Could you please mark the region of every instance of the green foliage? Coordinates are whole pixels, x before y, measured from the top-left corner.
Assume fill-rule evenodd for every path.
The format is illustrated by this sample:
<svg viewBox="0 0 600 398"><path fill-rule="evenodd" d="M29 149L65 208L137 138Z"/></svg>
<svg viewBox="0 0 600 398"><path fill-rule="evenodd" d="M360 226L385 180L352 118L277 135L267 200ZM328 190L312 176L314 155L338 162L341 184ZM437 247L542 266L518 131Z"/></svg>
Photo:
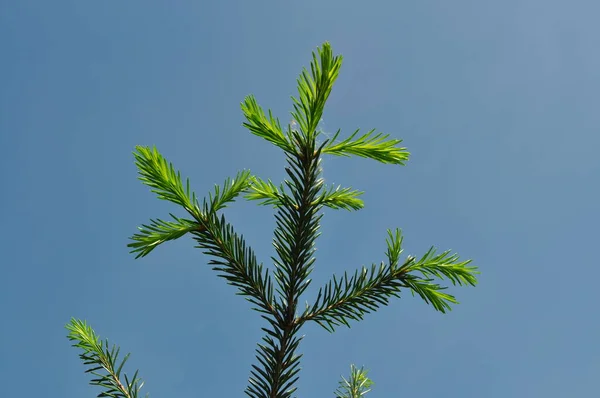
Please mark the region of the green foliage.
<svg viewBox="0 0 600 398"><path fill-rule="evenodd" d="M165 221L158 219L151 219L149 225L144 224L139 228L140 232L132 237L133 242L127 246L133 248L132 253L137 253L136 258L143 257L150 253L155 247L167 241L177 239L188 233L198 229L198 224L191 220L179 218L170 213L170 216L176 221Z"/></svg>
<svg viewBox="0 0 600 398"><path fill-rule="evenodd" d="M477 282L475 275L478 274L476 267L467 267L471 260L458 262L458 255L446 251L436 256L436 250L432 247L419 261L415 261L415 258L411 257L411 261L402 268L406 275L404 281L413 293L417 293L426 303L432 304L435 309L443 313L451 309L450 304L458 304L458 301L452 295L441 292L447 288L442 287L438 284L432 282L433 279L428 277L434 276L440 279L448 278L454 285L468 285L475 286ZM425 279L410 273L414 271L420 272Z"/></svg>
<svg viewBox="0 0 600 398"><path fill-rule="evenodd" d="M303 337L297 334L306 321L314 321L330 332L340 325L347 325L386 304L405 289L419 296L436 310L444 313L459 302L434 280L448 279L454 285L475 285L477 270L448 250L438 254L433 247L419 259L410 255L401 261L403 237L400 230L388 231L386 261L356 270L352 275L335 276L319 290L316 298L298 316L298 301L309 285L323 208L358 210L363 207L362 192L348 187L326 187L322 178L321 157L326 155L363 157L390 164L404 165L410 156L399 140L373 130L358 137L358 130L338 143L339 129L332 139L318 143L318 124L342 63L342 56L334 56L329 44L325 43L314 55L309 71L304 68L298 80L298 98L293 98L293 117L299 128L288 126L285 131L269 109L268 117L252 96L248 96L241 105L248 130L283 150L286 156L286 179L278 185L243 171L214 189L200 204L187 179L184 183L179 172L154 148L138 146L134 154L141 181L162 199L181 206L193 219L181 218L171 214L172 221L154 220L141 226L128 245L137 258L145 256L160 244L190 234L202 251L210 258L209 263L219 276L237 289L237 293L247 299L268 323L264 336L256 351L257 364L253 365L246 393L251 398L289 398L296 391L301 355L295 353ZM253 251L220 211L240 196L274 208L276 224L273 241L276 255L271 258L274 267L270 270L259 263ZM100 396L137 396L137 373L125 387L118 382L124 361L115 369L118 352L102 345L91 329L84 322L71 320L69 339L81 341L75 346L85 350L81 356L85 364L94 365L88 372L104 369L107 374L91 382L106 389ZM363 370L352 366L349 380L343 379L335 395L340 398L357 398L368 392L372 382Z"/></svg>
<svg viewBox="0 0 600 398"><path fill-rule="evenodd" d="M249 200L254 200L261 201L259 205L270 205L274 207L278 207L283 206L287 199L285 195L283 185L277 186L270 181L272 180L265 181L255 176L254 182L251 186L248 193L246 193L245 198Z"/></svg>
<svg viewBox="0 0 600 398"><path fill-rule="evenodd" d="M363 201L358 198L363 192L349 188L342 188L340 186L327 189L322 191L317 199L310 205L315 206L325 206L334 209L359 210L364 207ZM254 184L249 188L249 192L245 196L246 199L260 201L259 205L270 205L276 208L283 206L285 202L289 202L289 196L286 195L283 183L278 187L269 180L265 181L257 177L254 177Z"/></svg>
<svg viewBox="0 0 600 398"><path fill-rule="evenodd" d="M343 379L339 382L339 386L335 393L336 397L341 398L359 398L370 391L370 387L374 384L367 376L367 371L362 368L358 369L353 365L351 365L351 373L350 380Z"/></svg>
<svg viewBox="0 0 600 398"><path fill-rule="evenodd" d="M288 138L291 136L286 137L283 133L279 120L273 117L271 111L268 111L269 117L267 118L263 110L257 103L253 96L247 96L241 106L242 110L247 120L247 122L243 124L252 133L263 138L289 153L294 153L294 147Z"/></svg>
<svg viewBox="0 0 600 398"><path fill-rule="evenodd" d="M243 237L238 235L230 224L226 222L224 216L219 217L213 213L209 213L202 221L202 230L193 232L193 237L198 243L198 248L203 249L204 253L212 257L209 263L217 273L218 276L223 278L230 284L238 288L238 294L245 296L247 300L256 305L256 310L270 314L274 314L275 303L273 296L273 286L268 270L263 271L263 265L258 263L255 255L251 248L247 247Z"/></svg>
<svg viewBox="0 0 600 398"><path fill-rule="evenodd" d="M384 163L403 165L408 161L410 155L405 148L395 146L402 142L402 140L397 139L385 140L390 136L380 133L374 134L375 130L372 130L355 140L353 140L360 130L357 130L348 138L336 144L335 141L339 135L340 131L339 129L325 148L324 147L323 153L341 156L347 156L354 155L375 160Z"/></svg>
<svg viewBox="0 0 600 398"><path fill-rule="evenodd" d="M72 318L70 323L65 326L70 332L67 339L78 342L72 346L82 349L84 353L79 355L84 365L90 365L86 372L98 377L91 380L90 384L103 387L104 391L99 394L98 397L127 398L137 398L140 390L144 384L142 380L138 378L138 371L135 372L131 380L124 374L125 383L121 383L121 375L122 369L130 355L129 353L125 356L119 365L117 365L120 348L113 346L110 350L108 341L102 342L92 329L85 321L76 320ZM100 370L105 371L100 374Z"/></svg>
<svg viewBox="0 0 600 398"><path fill-rule="evenodd" d="M343 188L339 187L332 187L328 190L324 190L316 202L312 203L313 206L326 206L333 209L358 210L364 207L364 202L358 198L363 192L356 190L352 190L352 188Z"/></svg>
<svg viewBox="0 0 600 398"><path fill-rule="evenodd" d="M195 193L190 190L189 179L186 179L185 188L182 182L180 172L175 171L172 164L167 162L158 151L155 147L151 148L139 146L135 146L137 151L134 155L139 172L139 179L146 185L152 188L151 191L157 194L159 199L170 201L181 206L193 216L196 218L200 218L200 211Z"/></svg>
<svg viewBox="0 0 600 398"><path fill-rule="evenodd" d="M317 127L322 116L325 104L331 92L334 83L338 76L342 61L342 56L334 56L331 48L329 44L325 43L322 48L318 48L318 53L319 59L317 59L317 54L313 53L313 61L311 64L311 75L304 67L300 76L297 80L299 97L298 99L292 97L294 109L292 113L293 118L297 121L301 131L305 136L307 142L314 141L318 134Z"/></svg>

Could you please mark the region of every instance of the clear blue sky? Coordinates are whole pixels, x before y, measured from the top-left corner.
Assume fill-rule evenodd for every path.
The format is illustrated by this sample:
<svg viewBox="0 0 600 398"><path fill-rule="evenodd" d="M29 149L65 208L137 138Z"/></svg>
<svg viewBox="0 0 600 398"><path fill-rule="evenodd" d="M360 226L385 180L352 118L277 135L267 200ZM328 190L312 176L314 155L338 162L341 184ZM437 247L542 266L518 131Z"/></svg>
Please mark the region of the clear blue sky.
<svg viewBox="0 0 600 398"><path fill-rule="evenodd" d="M599 198L600 57L598 50L600 4L595 1L522 0L494 1L148 1L0 1L0 174L1 178L0 377L3 397L91 398L101 391L87 384L89 379L63 328L72 316L88 320L100 335L132 353L128 371L139 369L151 397L242 397L263 323L231 286L217 278L190 237L162 246L145 259L136 261L125 246L138 225L180 209L156 199L137 179L132 153L135 145L154 145L190 179L199 196L243 168L280 182L285 159L277 149L245 130L239 104L249 93L287 123L299 71L309 63L311 51L326 40L346 59L323 118L326 132L377 129L403 139L413 156L406 167L388 166L357 158L325 158L325 180L366 191L364 211L326 211L308 300L334 274L384 260L386 228L403 228L406 254L421 255L431 244L473 259L482 271L479 287L452 289L462 303L445 316L408 294L366 319L332 335L314 325L306 328L301 350L304 355L298 397L331 397L341 375L347 375L350 363L367 366L376 384L370 397L586 397L596 394L600 367L600 321L597 307ZM272 210L241 201L224 213L264 262L269 263L273 223Z"/></svg>

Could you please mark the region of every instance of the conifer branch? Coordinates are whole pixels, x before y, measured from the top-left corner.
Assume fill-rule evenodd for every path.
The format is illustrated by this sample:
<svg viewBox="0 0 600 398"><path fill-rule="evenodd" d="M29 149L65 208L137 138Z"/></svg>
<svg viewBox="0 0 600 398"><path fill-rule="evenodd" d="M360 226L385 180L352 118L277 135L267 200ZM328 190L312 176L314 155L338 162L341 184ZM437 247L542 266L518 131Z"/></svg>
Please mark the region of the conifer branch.
<svg viewBox="0 0 600 398"><path fill-rule="evenodd" d="M168 163L166 159L159 153L156 147L152 148L137 145L134 154L139 174L139 179L146 185L152 188L151 191L157 194L159 199L170 201L181 206L198 221L201 219L201 215L199 205L195 193L191 191L189 179L186 179L186 184L184 188L180 172L176 171L171 163Z"/></svg>
<svg viewBox="0 0 600 398"><path fill-rule="evenodd" d="M317 49L318 56L313 52L313 60L311 63L311 74L304 67L300 76L297 80L299 99L292 97L294 110L291 114L298 124L300 130L309 142L314 140L319 133L317 127L322 116L325 104L331 92L333 85L337 78L342 64L342 55L334 56L332 49L329 43L324 43L323 47ZM288 129L288 134L292 134L292 130Z"/></svg>
<svg viewBox="0 0 600 398"><path fill-rule="evenodd" d="M273 285L268 269L263 272L263 265L259 264L252 249L246 245L245 240L234 231L232 226L226 221L224 216L218 217L215 213L205 212L206 216L201 223L202 228L193 232L193 237L198 243L198 248L204 249L204 253L215 258L209 260L209 265L214 265L213 270L217 271L219 277L223 278L230 284L238 288L240 295L244 295L247 300L258 307L253 309L279 319L273 293Z"/></svg>
<svg viewBox="0 0 600 398"><path fill-rule="evenodd" d="M277 208L283 205L285 202L289 202L289 198L286 198L283 185L277 186L270 181L272 180L265 181L257 177L254 177L254 182L249 188L245 196L246 199L259 201L259 205L271 205Z"/></svg>
<svg viewBox="0 0 600 398"><path fill-rule="evenodd" d="M379 267L373 264L370 269L366 267L356 270L351 277L345 272L343 277L338 278L334 275L331 281L319 290L317 297L312 307L307 306L304 312L299 318L299 324L308 321L314 321L330 332L334 331L336 326L343 325L350 327L349 320L362 320L365 314L376 311L382 305L388 305L391 296L400 297L401 288L409 287L402 280L402 273L395 269L382 263Z"/></svg>
<svg viewBox="0 0 600 398"><path fill-rule="evenodd" d="M267 269L264 273L262 264L258 264L251 248L247 247L244 239L235 233L232 226L226 222L224 216L220 218L215 214L248 189L254 180L249 171L239 172L234 179L227 178L222 187L216 185L208 200L204 199L201 208L195 194L191 190L188 178L184 187L179 172L154 148L137 146L134 153L141 180L144 184L150 186L160 199L168 200L183 207L194 217L194 221L180 218L171 215L175 222L169 222L161 220L151 220L151 224L142 226L139 233L134 235L128 247L133 248L132 253L137 253L136 259L147 255L158 245L166 241L176 239L188 233L192 233L202 249L208 249L204 252L217 258L210 263L218 273L241 292L252 303L258 306L257 310L276 317L272 283Z"/></svg>
<svg viewBox="0 0 600 398"><path fill-rule="evenodd" d="M340 131L339 129L323 150L323 154L330 154L338 156L349 156L354 155L366 158L370 158L378 161L384 163L403 165L408 161L410 154L404 147L397 147L397 145L403 141L399 139L386 139L390 136L380 133L374 134L374 129L354 140L353 140L360 130L356 130L350 137L336 144L335 141L339 135Z"/></svg>
<svg viewBox="0 0 600 398"><path fill-rule="evenodd" d="M332 187L324 191L313 204L315 206L325 206L334 209L358 210L364 207L364 202L358 197L364 193L357 190L352 190L352 188L343 188L339 187Z"/></svg>
<svg viewBox="0 0 600 398"><path fill-rule="evenodd" d="M451 304L459 303L454 296L443 292L446 288L432 282L431 275L441 279L448 278L453 284L474 286L477 282L475 276L478 272L476 267L467 267L471 260L459 262L459 256L448 251L436 256L433 247L417 262L414 257L409 256L402 266L398 265L399 257L402 252L401 244L403 239L400 230L396 229L395 234L388 230L387 249L388 264L383 263L378 267L373 264L370 269L364 267L349 277L347 273L339 279L334 275L332 280L320 290L312 307L307 306L304 312L299 318L298 322L314 321L330 332L334 331L336 326L343 325L350 327L348 320L362 320L365 314L376 311L382 305L388 305L390 297L400 297L401 288L407 288L418 295L427 303L432 305L434 309L443 313L451 309ZM410 273L419 271L422 277Z"/></svg>
<svg viewBox="0 0 600 398"><path fill-rule="evenodd" d="M136 146L135 157L140 179L144 184L152 188L152 192L157 194L159 199L170 201L181 206L200 223L203 216L196 194L190 188L190 182L188 178L184 187L180 173L159 152L156 148L152 148L141 146ZM248 189L253 180L249 171L245 170L238 173L234 179L227 178L222 188L215 184L214 193L209 193L209 202L208 212L215 212L226 207L227 203L234 202L237 196ZM203 204L208 203L204 199Z"/></svg>
<svg viewBox="0 0 600 398"><path fill-rule="evenodd" d="M273 117L271 110L268 111L269 117L267 118L263 110L258 104L252 95L246 97L244 101L241 105L242 110L247 120L243 125L244 127L248 128L251 133L263 138L289 153L294 153L295 151L293 145L283 133L279 119Z"/></svg>
<svg viewBox="0 0 600 398"><path fill-rule="evenodd" d="M69 332L68 339L77 342L73 347L81 348L84 352L79 355L84 365L91 365L91 367L84 372L98 377L90 381L90 384L103 387L104 391L97 395L100 397L125 398L137 398L140 390L143 386L143 382L138 376L138 371L136 371L131 379L124 373L125 382L121 382L121 374L123 367L128 359L130 354L125 355L121 363L117 367L117 364L120 348L114 345L110 350L108 340L102 342L92 329L86 322L72 318L69 324L65 326ZM97 372L102 369L104 373Z"/></svg>
<svg viewBox="0 0 600 398"><path fill-rule="evenodd" d="M427 304L431 304L436 310L444 313L452 309L450 305L459 303L454 296L444 292L447 288L433 282L432 276L441 279L449 279L453 285L458 285L462 286L467 285L474 286L478 283L475 275L479 274L476 267L469 267L471 260L464 261L460 262L457 254L453 254L448 250L436 256L436 249L432 247L418 262L413 257L411 262L405 265L402 269L405 275L403 279L404 283L410 288L413 294L418 294ZM419 272L422 276L415 275L411 272Z"/></svg>
<svg viewBox="0 0 600 398"><path fill-rule="evenodd" d="M336 391L335 394L337 398L359 398L371 391L370 387L375 383L367 377L368 371L364 370L364 368L358 369L353 365L351 365L351 374L349 380L347 380L342 376L342 381L339 382L339 387Z"/></svg>
<svg viewBox="0 0 600 398"><path fill-rule="evenodd" d="M170 240L175 240L190 232L200 229L200 225L196 222L191 220L179 218L170 213L170 215L176 222L165 221L160 219L151 219L150 225L144 224L138 228L140 232L130 238L134 241L127 246L133 248L132 253L137 253L136 259L147 255L159 245Z"/></svg>

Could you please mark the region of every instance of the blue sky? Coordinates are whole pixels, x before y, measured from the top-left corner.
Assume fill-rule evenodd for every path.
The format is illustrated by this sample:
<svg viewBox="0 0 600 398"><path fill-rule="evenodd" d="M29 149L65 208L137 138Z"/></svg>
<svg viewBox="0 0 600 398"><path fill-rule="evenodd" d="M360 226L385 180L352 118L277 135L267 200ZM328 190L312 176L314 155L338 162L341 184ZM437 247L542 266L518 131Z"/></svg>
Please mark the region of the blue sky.
<svg viewBox="0 0 600 398"><path fill-rule="evenodd" d="M263 322L234 288L217 278L190 237L162 246L143 260L135 260L125 246L138 225L180 209L158 200L137 179L132 153L134 145L154 145L189 178L200 196L244 168L277 182L284 178L284 159L279 150L245 130L239 104L248 93L288 123L295 80L313 50L327 40L345 61L323 117L328 132L376 129L402 139L413 155L405 168L357 158L324 158L325 181L364 190L365 210L325 212L311 289L305 299L333 275L384 260L386 228L403 228L405 253L419 256L432 245L472 259L482 272L478 287L450 289L462 303L444 316L409 294L333 335L314 325L306 326L300 352L304 354L297 397L331 396L352 363L366 366L376 384L369 397L581 397L595 394L600 370L600 321L597 308L599 196L600 59L598 49L600 3L591 1L523 0L493 1L177 1L0 1L0 143L2 275L0 279L0 375L3 396L91 397L101 392L91 385L63 327L72 316L87 320L101 336L132 354L128 371L139 369L151 397L243 396ZM274 221L271 209L240 201L224 212L265 264L269 262Z"/></svg>

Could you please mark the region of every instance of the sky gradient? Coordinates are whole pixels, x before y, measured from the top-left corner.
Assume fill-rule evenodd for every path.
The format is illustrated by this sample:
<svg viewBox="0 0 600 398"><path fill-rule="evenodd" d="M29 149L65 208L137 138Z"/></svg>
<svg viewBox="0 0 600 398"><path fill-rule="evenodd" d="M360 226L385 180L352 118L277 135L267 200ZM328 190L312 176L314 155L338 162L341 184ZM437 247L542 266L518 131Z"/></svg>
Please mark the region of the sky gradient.
<svg viewBox="0 0 600 398"><path fill-rule="evenodd" d="M350 364L365 365L376 385L367 397L553 398L588 397L596 393L600 367L600 320L597 307L599 200L600 57L598 53L600 4L596 1L521 0L493 1L193 1L0 1L0 178L0 239L3 256L0 266L0 378L3 396L76 398L96 396L101 390L92 386L63 326L73 317L87 320L100 336L132 353L126 371L138 370L151 397L242 397L264 323L246 301L212 271L190 237L161 246L146 258L136 261L125 246L140 224L181 211L174 205L157 200L137 179L132 153L135 145L153 145L188 178L199 197L243 168L277 183L284 178L284 156L276 147L244 130L240 102L251 93L285 123L289 122L297 76L317 46L328 40L345 62L324 112L323 127L327 133L376 129L401 139L412 155L406 167L383 165L367 159L326 157L323 162L325 181L362 190L366 208L357 212L325 210L308 301L331 276L384 260L386 229L403 228L405 254L421 255L432 245L441 250L452 249L481 269L477 288L450 288L462 304L444 316L408 292L380 311L331 334L313 324L304 328L302 371L297 397L332 397L341 375L348 375ZM264 264L270 264L273 210L240 200L224 212Z"/></svg>

